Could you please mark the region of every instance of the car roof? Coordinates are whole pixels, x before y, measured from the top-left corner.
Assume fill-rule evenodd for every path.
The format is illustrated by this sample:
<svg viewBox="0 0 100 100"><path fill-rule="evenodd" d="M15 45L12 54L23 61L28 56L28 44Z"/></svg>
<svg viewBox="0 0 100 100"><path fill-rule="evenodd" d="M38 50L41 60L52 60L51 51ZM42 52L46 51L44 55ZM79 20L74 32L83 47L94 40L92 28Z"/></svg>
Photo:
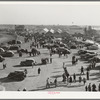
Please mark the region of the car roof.
<svg viewBox="0 0 100 100"><path fill-rule="evenodd" d="M25 60L31 60L36 61L32 58L25 58Z"/></svg>

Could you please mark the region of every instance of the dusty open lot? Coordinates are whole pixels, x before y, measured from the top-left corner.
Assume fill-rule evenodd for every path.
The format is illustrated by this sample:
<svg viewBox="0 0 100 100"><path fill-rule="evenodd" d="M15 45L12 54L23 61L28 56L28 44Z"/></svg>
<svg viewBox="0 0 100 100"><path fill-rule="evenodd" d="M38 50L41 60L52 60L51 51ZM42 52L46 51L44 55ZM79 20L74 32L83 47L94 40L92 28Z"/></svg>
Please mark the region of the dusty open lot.
<svg viewBox="0 0 100 100"><path fill-rule="evenodd" d="M70 51L73 52L69 55L68 56L67 58L63 56L61 58L56 54L53 55L53 60L52 64L43 65L39 65L35 66L32 68L32 66L26 67L19 66L20 62L21 61L25 59L30 57L28 54L23 54L22 58L21 56L20 58L16 52L14 56L15 57L8 58L7 57L5 61L3 61L7 64L7 68L5 69L4 70L1 62L0 64L0 84L4 86L6 89L6 91L12 91L23 90L23 88L26 88L28 92L29 91L85 91L85 86L83 85L83 81L80 85L78 81L80 70L82 65L86 69L89 64L90 63L86 63L82 61L77 61L79 62L75 65L73 67L71 63L72 55L78 51L79 50L74 49ZM7 79L7 76L9 73L20 69L27 69L28 71L27 77L22 81L12 81ZM75 83L70 84L72 85L67 85L67 83L63 83L62 80L62 74L64 73L63 66L63 62L65 62L65 65L70 75L73 75L75 73L78 75L76 76L77 82ZM97 87L100 82L100 79L99 74L100 76L99 70L91 70L90 73L90 80L86 82L86 86L87 85L91 82L92 83L96 83ZM31 57L33 58L35 59L37 63L39 63L41 62L41 58L45 57L49 57L49 53L48 49L39 48L38 50L41 52L41 55L35 57ZM54 86L50 87L52 88L46 89L46 80L49 76L51 80L55 79L57 76L58 86L55 88ZM29 46L30 42L26 43L24 43L24 41L21 46L23 48L27 48L29 51ZM37 71L39 67L41 68L41 72L39 76ZM84 75L82 75L82 77L86 77L86 74ZM18 38L21 39L23 42L23 39L22 37ZM99 52L99 49L98 51L95 52ZM86 71L84 72L86 73Z"/></svg>

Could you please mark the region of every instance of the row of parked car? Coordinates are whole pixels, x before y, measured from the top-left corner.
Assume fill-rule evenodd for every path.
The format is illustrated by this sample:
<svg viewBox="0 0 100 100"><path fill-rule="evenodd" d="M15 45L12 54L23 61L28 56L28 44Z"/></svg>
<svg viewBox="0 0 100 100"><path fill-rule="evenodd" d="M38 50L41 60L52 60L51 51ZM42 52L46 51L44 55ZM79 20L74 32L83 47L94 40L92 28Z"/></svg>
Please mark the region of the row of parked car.
<svg viewBox="0 0 100 100"><path fill-rule="evenodd" d="M80 50L76 53L80 56L80 59L85 61L90 62L96 61L96 63L100 62L100 58L99 58L97 53L96 52L92 52L87 50Z"/></svg>
<svg viewBox="0 0 100 100"><path fill-rule="evenodd" d="M0 47L0 62L4 61L6 59L3 57L13 57L14 56L14 52L11 50L18 50L19 49L19 45L16 45L16 43L17 41L17 44L21 44L23 42L19 41L11 40L13 41L9 41L8 44L9 45L5 45L1 44Z"/></svg>

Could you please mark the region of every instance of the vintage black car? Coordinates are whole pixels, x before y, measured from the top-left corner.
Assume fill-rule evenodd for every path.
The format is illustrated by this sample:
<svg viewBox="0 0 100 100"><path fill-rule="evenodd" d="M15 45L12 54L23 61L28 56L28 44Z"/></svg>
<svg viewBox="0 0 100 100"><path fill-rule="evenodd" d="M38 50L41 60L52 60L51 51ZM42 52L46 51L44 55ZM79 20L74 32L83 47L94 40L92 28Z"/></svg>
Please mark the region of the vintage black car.
<svg viewBox="0 0 100 100"><path fill-rule="evenodd" d="M32 66L36 64L36 61L32 58L29 58L25 59L25 60L20 62L20 65L23 66Z"/></svg>
<svg viewBox="0 0 100 100"><path fill-rule="evenodd" d="M19 71L15 71L10 73L9 74L7 77L7 78L12 80L21 81L25 79L26 75L25 71L21 70L17 70Z"/></svg>
<svg viewBox="0 0 100 100"><path fill-rule="evenodd" d="M6 52L1 52L0 55L3 57L13 57L14 55L15 54L11 51L4 51Z"/></svg>
<svg viewBox="0 0 100 100"><path fill-rule="evenodd" d="M9 48L9 50L18 50L19 48L19 46L15 45L11 45Z"/></svg>

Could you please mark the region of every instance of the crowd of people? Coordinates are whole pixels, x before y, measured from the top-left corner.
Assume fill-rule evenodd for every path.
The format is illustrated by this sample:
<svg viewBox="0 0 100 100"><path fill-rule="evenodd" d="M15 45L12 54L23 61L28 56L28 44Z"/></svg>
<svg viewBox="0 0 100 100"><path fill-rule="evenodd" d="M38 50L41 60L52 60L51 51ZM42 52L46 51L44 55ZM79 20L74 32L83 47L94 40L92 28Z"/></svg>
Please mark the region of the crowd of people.
<svg viewBox="0 0 100 100"><path fill-rule="evenodd" d="M95 92L96 91L100 91L100 82L98 86L98 88L94 82L91 86L91 83L89 83L89 84L85 86L85 91L91 91L89 92L94 91Z"/></svg>

